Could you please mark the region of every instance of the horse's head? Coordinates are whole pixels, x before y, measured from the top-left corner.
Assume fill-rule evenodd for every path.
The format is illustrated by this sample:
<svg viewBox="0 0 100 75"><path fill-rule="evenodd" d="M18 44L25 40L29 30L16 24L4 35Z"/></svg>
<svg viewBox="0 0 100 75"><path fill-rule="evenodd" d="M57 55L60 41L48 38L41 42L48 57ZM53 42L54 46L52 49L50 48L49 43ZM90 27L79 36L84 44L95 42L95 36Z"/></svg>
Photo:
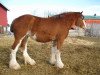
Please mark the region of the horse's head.
<svg viewBox="0 0 100 75"><path fill-rule="evenodd" d="M78 12L80 13L77 13L77 18L73 24L71 28L74 29L77 27L75 26L85 29L86 27L86 25L84 19L84 15L83 17L82 12Z"/></svg>

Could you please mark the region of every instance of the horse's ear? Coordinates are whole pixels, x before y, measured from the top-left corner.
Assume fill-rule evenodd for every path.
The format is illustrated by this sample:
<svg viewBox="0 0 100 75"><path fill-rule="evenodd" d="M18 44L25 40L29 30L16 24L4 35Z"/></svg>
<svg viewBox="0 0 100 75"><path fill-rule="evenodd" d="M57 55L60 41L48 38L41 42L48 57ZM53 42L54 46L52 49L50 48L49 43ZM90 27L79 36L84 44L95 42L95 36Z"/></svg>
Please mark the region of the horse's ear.
<svg viewBox="0 0 100 75"><path fill-rule="evenodd" d="M83 12L84 11L80 12L82 15Z"/></svg>

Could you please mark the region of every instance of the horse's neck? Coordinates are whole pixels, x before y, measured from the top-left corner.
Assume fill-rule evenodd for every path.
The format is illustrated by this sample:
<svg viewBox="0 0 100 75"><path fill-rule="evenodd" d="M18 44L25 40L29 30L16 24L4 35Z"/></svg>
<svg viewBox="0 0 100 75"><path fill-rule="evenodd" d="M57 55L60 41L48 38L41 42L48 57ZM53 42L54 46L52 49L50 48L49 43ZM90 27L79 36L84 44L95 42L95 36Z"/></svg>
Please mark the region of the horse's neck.
<svg viewBox="0 0 100 75"><path fill-rule="evenodd" d="M78 18L76 18L72 17L74 18L69 18L68 20L67 17L65 21L66 25L66 28L70 30L74 25L75 27L75 23L77 19ZM66 21L67 19L67 23Z"/></svg>

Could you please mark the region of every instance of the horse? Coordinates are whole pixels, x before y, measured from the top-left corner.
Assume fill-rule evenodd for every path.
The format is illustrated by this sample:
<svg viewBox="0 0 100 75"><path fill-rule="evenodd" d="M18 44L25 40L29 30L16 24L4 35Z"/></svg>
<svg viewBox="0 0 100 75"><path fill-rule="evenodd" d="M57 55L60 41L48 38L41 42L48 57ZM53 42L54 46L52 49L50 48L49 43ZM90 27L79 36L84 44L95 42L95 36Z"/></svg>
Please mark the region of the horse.
<svg viewBox="0 0 100 75"><path fill-rule="evenodd" d="M61 50L60 50L62 45L64 41L68 35L70 29L73 28L77 27L77 26L84 29L85 28L84 15L83 17L82 12L65 12L63 13L62 13L48 17L47 18L41 17L36 16L28 14L17 17L19 18L14 19L11 25L11 29L10 27L11 32L13 32L14 36L15 39L11 49L11 51L9 65L10 68L13 69L17 70L21 68L16 59L16 54L18 50L19 47L22 47L23 50L22 50L25 63L26 64L35 65L36 63L29 55L27 51L27 43L28 37L29 37L38 42L44 43L49 42L51 41L52 43L51 53L50 56L50 60L49 62L54 65L58 68L63 68L64 66L64 65L61 59Z"/></svg>

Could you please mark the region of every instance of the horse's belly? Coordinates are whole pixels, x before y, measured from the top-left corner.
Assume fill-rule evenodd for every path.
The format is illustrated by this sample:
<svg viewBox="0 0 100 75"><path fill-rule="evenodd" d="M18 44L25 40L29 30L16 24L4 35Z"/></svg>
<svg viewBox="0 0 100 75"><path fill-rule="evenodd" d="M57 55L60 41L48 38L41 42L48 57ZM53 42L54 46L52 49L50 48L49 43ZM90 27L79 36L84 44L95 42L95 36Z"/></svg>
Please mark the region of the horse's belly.
<svg viewBox="0 0 100 75"><path fill-rule="evenodd" d="M36 39L36 41L41 42L48 42L52 40L49 36L44 35L40 36L42 35L38 35Z"/></svg>
<svg viewBox="0 0 100 75"><path fill-rule="evenodd" d="M44 42L48 42L54 39L54 36L52 36L49 34L43 34L40 33L36 34L32 37L35 38L36 41L46 43Z"/></svg>
<svg viewBox="0 0 100 75"><path fill-rule="evenodd" d="M48 38L45 38L37 37L36 41L46 43L44 42L48 42L52 40Z"/></svg>

